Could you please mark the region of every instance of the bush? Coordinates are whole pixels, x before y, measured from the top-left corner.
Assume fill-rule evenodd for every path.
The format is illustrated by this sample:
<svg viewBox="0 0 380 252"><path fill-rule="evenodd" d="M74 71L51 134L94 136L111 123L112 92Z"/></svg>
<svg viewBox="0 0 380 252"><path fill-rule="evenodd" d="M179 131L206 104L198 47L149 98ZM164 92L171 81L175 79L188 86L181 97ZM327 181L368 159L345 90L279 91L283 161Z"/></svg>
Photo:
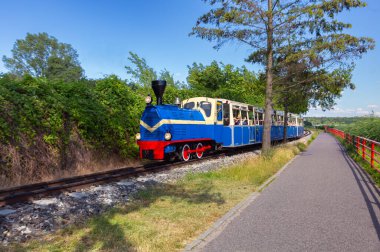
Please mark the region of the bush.
<svg viewBox="0 0 380 252"><path fill-rule="evenodd" d="M4 74L0 79L0 176L8 178L15 174L26 177L25 171L37 178L43 174L42 170L69 170L76 166L77 160L91 152L96 152L102 156L118 155L122 158L136 157L137 150L134 137L139 127L139 118L145 106L143 99L124 82L115 76L111 76L95 81L84 80L70 83L58 82L50 82L45 79L35 78L29 76L19 79Z"/></svg>
<svg viewBox="0 0 380 252"><path fill-rule="evenodd" d="M380 118L373 117L371 118L363 118L362 120L354 122L354 123L342 126L338 126L337 128L353 135L365 137L376 141L380 141Z"/></svg>

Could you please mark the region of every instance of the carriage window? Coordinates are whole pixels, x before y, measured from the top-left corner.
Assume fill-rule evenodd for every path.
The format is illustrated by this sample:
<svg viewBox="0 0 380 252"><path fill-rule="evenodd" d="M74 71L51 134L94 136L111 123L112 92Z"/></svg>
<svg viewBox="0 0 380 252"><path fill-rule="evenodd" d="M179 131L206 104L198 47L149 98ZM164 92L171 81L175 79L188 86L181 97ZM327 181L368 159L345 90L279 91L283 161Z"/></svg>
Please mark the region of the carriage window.
<svg viewBox="0 0 380 252"><path fill-rule="evenodd" d="M218 101L217 104L217 121L222 121L223 118L222 113L222 102Z"/></svg>
<svg viewBox="0 0 380 252"><path fill-rule="evenodd" d="M272 125L277 125L277 122L276 117L278 117L274 114L273 113L271 117L272 121Z"/></svg>
<svg viewBox="0 0 380 252"><path fill-rule="evenodd" d="M195 107L195 103L193 102L188 102L190 103L186 103L184 106L185 109L193 109Z"/></svg>
<svg viewBox="0 0 380 252"><path fill-rule="evenodd" d="M263 113L257 112L257 124L259 125L263 125L264 118L263 117Z"/></svg>
<svg viewBox="0 0 380 252"><path fill-rule="evenodd" d="M249 114L249 120L250 118L249 123L249 125L254 125L255 123L256 117L255 119L254 112L251 110L250 109L248 116Z"/></svg>
<svg viewBox="0 0 380 252"><path fill-rule="evenodd" d="M236 106L234 106L233 109L233 115L234 121L234 125L241 125L241 117L239 108Z"/></svg>
<svg viewBox="0 0 380 252"><path fill-rule="evenodd" d="M211 113L211 103L209 102L202 102L201 101L200 106L204 111L207 117L210 117Z"/></svg>
<svg viewBox="0 0 380 252"><path fill-rule="evenodd" d="M224 103L223 106L223 124L226 126L230 125L230 104L228 104Z"/></svg>
<svg viewBox="0 0 380 252"><path fill-rule="evenodd" d="M295 122L295 118L294 117L290 117L290 121L289 119L290 123L290 126L295 126L296 124Z"/></svg>
<svg viewBox="0 0 380 252"><path fill-rule="evenodd" d="M280 115L278 121L279 121L279 125L284 125L284 116Z"/></svg>
<svg viewBox="0 0 380 252"><path fill-rule="evenodd" d="M243 110L242 112L241 110L241 115L242 125L248 125L249 121L248 115L248 111Z"/></svg>

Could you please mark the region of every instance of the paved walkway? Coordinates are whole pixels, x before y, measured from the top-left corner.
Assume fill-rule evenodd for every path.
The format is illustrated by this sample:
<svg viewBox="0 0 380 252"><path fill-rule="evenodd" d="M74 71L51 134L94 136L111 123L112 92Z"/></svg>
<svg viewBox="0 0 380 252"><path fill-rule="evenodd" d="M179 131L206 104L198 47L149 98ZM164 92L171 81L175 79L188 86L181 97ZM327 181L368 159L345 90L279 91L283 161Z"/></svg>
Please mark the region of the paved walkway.
<svg viewBox="0 0 380 252"><path fill-rule="evenodd" d="M328 134L320 134L307 150L294 160L276 180L252 203L237 217L215 238L207 243L201 250L206 251L346 251L380 251L380 191L370 182L368 175L347 157L336 140Z"/></svg>

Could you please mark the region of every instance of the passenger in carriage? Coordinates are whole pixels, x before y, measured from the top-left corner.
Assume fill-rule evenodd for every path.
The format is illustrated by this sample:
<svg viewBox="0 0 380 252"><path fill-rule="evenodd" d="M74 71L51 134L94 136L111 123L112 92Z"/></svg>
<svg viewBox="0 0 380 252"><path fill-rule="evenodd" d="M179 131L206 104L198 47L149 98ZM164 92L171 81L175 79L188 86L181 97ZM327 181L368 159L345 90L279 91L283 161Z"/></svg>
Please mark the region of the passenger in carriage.
<svg viewBox="0 0 380 252"><path fill-rule="evenodd" d="M228 116L225 116L223 120L224 120L224 125L227 125L225 126L230 125L230 120Z"/></svg>
<svg viewBox="0 0 380 252"><path fill-rule="evenodd" d="M248 125L248 120L246 116L243 120L242 124L244 125Z"/></svg>
<svg viewBox="0 0 380 252"><path fill-rule="evenodd" d="M241 118L239 114L237 117L237 118L234 119L234 124L236 125L240 125Z"/></svg>

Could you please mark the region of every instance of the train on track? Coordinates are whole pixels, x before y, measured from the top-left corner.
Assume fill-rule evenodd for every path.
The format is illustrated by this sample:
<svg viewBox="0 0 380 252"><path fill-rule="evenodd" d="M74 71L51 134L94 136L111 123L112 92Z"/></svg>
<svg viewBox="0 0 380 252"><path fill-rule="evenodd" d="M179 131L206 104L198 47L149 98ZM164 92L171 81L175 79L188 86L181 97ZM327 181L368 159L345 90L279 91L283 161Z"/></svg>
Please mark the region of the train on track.
<svg viewBox="0 0 380 252"><path fill-rule="evenodd" d="M163 104L162 99L166 85L166 81L152 81L152 87L157 99L157 106L152 105L152 97L148 95L145 100L147 104L140 121L140 132L136 134L136 139L139 146L140 154L140 158L155 160L172 160L178 158L184 161L188 161L191 157L201 159L206 152L226 148L231 148L257 144L262 143L263 134L264 110L260 108L247 104L224 99L203 97L196 97L185 100L181 102L177 98L174 105ZM304 133L303 120L299 115L290 113L288 115L287 138L291 139L302 137ZM284 113L281 111L272 111L271 141L279 141L283 140L284 122Z"/></svg>

